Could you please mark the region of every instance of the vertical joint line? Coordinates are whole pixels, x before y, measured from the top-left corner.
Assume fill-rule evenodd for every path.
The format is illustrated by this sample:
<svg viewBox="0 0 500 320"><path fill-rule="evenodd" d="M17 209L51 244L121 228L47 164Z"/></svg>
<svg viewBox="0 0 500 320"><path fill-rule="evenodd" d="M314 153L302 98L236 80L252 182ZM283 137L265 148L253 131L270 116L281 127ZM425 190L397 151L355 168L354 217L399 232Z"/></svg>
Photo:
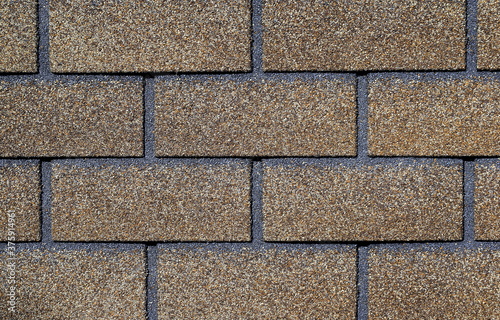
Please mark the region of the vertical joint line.
<svg viewBox="0 0 500 320"><path fill-rule="evenodd" d="M144 118L143 122L144 136L144 158L151 159L155 157L154 142L154 87L155 79L150 77L145 77L143 81L143 96Z"/></svg>
<svg viewBox="0 0 500 320"><path fill-rule="evenodd" d="M368 85L367 76L363 75L364 76L357 76L356 86L357 106L357 154L358 158L368 158Z"/></svg>
<svg viewBox="0 0 500 320"><path fill-rule="evenodd" d="M357 249L357 320L368 320L368 247L364 246L358 246Z"/></svg>
<svg viewBox="0 0 500 320"><path fill-rule="evenodd" d="M52 232L51 209L51 181L52 169L50 161L42 161L40 166L41 184L41 211L41 240L43 244L52 243Z"/></svg>
<svg viewBox="0 0 500 320"><path fill-rule="evenodd" d="M478 53L477 44L477 0L466 0L466 32L467 36L466 59L466 70L473 73L477 72L477 51Z"/></svg>
<svg viewBox="0 0 500 320"><path fill-rule="evenodd" d="M470 242L474 241L474 169L475 161L464 161L463 168L463 212L463 241Z"/></svg>
<svg viewBox="0 0 500 320"><path fill-rule="evenodd" d="M263 65L262 58L263 54L262 49L263 40L262 31L263 31L262 24L262 0L252 0L252 35L253 33L252 42L252 72L258 74L263 73Z"/></svg>
<svg viewBox="0 0 500 320"><path fill-rule="evenodd" d="M48 0L39 0L38 3L38 62L39 74L43 76L50 76L51 74L50 68L49 49L49 4Z"/></svg>
<svg viewBox="0 0 500 320"><path fill-rule="evenodd" d="M262 198L262 162L258 161L252 161L251 182L251 235L252 243L255 244L263 243L263 231Z"/></svg>
<svg viewBox="0 0 500 320"><path fill-rule="evenodd" d="M157 311L158 302L157 299L157 258L158 256L157 251L158 249L156 245L147 245L146 248L146 296L146 311L148 320L156 320L158 316Z"/></svg>

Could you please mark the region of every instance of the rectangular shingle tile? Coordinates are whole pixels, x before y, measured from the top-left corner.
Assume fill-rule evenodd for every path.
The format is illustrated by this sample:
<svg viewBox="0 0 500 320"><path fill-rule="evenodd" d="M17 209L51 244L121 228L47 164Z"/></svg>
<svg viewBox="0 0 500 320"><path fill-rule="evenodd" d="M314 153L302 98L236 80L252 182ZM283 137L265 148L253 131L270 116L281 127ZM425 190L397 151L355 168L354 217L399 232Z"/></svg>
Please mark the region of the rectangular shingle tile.
<svg viewBox="0 0 500 320"><path fill-rule="evenodd" d="M37 45L38 41L37 36L37 0L0 0L0 72L19 72L17 73L29 72L33 73L37 71Z"/></svg>
<svg viewBox="0 0 500 320"><path fill-rule="evenodd" d="M376 156L491 156L500 155L500 80L492 78L480 77L461 79L403 79L391 77L374 79L369 84L369 126L368 130L369 154Z"/></svg>
<svg viewBox="0 0 500 320"><path fill-rule="evenodd" d="M175 249L160 251L158 267L158 319L320 319L356 319L356 253L353 249L316 251L308 250L269 250L258 252L245 249L238 251L184 250Z"/></svg>
<svg viewBox="0 0 500 320"><path fill-rule="evenodd" d="M0 124L0 157L83 157L106 156L141 156L143 152L143 120L142 83L138 81L98 81L66 82L27 81L25 82L0 82Z"/></svg>
<svg viewBox="0 0 500 320"><path fill-rule="evenodd" d="M196 161L151 165L118 165L82 166L58 164L54 165L52 175L52 218L53 238L57 241L223 241L250 241L250 167L247 161L229 160L222 163L218 162Z"/></svg>
<svg viewBox="0 0 500 320"><path fill-rule="evenodd" d="M22 320L31 319L43 320L66 319L82 320L99 319L133 320L146 319L145 312L145 285L146 279L144 251L134 250L120 252L112 250L97 250L93 251L79 250L34 249L15 252L15 291L16 310L12 314L8 309L7 303L10 291L7 281L11 271L9 255L3 251L0 254L0 283L2 287L0 291L0 319Z"/></svg>
<svg viewBox="0 0 500 320"><path fill-rule="evenodd" d="M221 80L194 81L180 80L158 82L156 86L155 132L157 156L330 156L356 156L356 94L354 81L342 80L315 80L295 80L243 81Z"/></svg>
<svg viewBox="0 0 500 320"><path fill-rule="evenodd" d="M395 251L378 249L370 250L369 263L369 319L500 319L500 297L499 293L500 281L500 252L491 250L466 250L462 251L428 250L407 250Z"/></svg>
<svg viewBox="0 0 500 320"><path fill-rule="evenodd" d="M298 160L294 161L264 161L263 182L263 194L264 238L268 241L361 241L460 240L462 236L462 166L455 162L443 164L439 162L384 164L332 164Z"/></svg>
<svg viewBox="0 0 500 320"><path fill-rule="evenodd" d="M39 165L32 163L25 164L17 163L6 163L0 162L0 241L38 241L40 238L40 196L41 190L39 172Z"/></svg>
<svg viewBox="0 0 500 320"><path fill-rule="evenodd" d="M475 168L474 210L475 234L475 238L479 240L500 240L500 161L478 164L477 164Z"/></svg>
<svg viewBox="0 0 500 320"><path fill-rule="evenodd" d="M478 0L478 53L478 69L493 69L500 70L500 0Z"/></svg>
<svg viewBox="0 0 500 320"><path fill-rule="evenodd" d="M99 1L77 0L50 0L50 63L52 72L130 72L215 71L247 71L251 69L251 13L249 0L170 1L156 0L149 1L137 0L109 0Z"/></svg>
<svg viewBox="0 0 500 320"><path fill-rule="evenodd" d="M293 71L312 70L324 71L355 70L446 70L465 69L465 47L466 41L465 24L466 0L382 1L337 1L333 3L321 0L298 1L294 0L264 0L263 9L263 62L265 70Z"/></svg>

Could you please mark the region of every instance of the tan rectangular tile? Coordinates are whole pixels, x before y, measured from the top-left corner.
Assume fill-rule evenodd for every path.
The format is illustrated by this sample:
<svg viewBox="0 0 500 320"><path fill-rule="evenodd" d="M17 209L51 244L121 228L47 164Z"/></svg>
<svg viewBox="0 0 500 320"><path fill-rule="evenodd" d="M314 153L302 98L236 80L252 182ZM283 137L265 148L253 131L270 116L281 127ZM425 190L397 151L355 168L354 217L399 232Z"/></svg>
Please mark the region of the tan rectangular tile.
<svg viewBox="0 0 500 320"><path fill-rule="evenodd" d="M500 70L500 0L478 0L477 19L478 19L477 32L478 41L477 64L479 69Z"/></svg>
<svg viewBox="0 0 500 320"><path fill-rule="evenodd" d="M50 63L52 72L162 72L185 71L195 72L202 71L249 71L251 67L251 0L168 1L158 0L145 1L141 0L109 0L99 1L77 0L50 0Z"/></svg>
<svg viewBox="0 0 500 320"><path fill-rule="evenodd" d="M294 0L264 0L263 9L263 62L265 70L293 71L386 70L448 70L465 69L466 39L466 0L382 1L336 1L332 3L321 0L298 1Z"/></svg>
<svg viewBox="0 0 500 320"><path fill-rule="evenodd" d="M375 79L369 83L369 126L368 130L369 154L376 156L491 156L500 155L500 81L493 78L474 77L465 79L415 79L385 78Z"/></svg>
<svg viewBox="0 0 500 320"><path fill-rule="evenodd" d="M0 0L0 72L34 73L38 71L37 60L37 46L38 42L37 31L37 0Z"/></svg>
<svg viewBox="0 0 500 320"><path fill-rule="evenodd" d="M143 156L143 110L142 83L137 81L105 81L65 82L27 81L25 82L0 82L0 105L2 109L0 116L0 122L5 124L0 130L0 157L54 157Z"/></svg>
<svg viewBox="0 0 500 320"><path fill-rule="evenodd" d="M417 250L407 250L395 251L378 249L380 250L371 250L368 262L369 266L369 301L368 305L369 319L494 319L500 318L500 296L498 292L500 285L500 252L490 250L468 250L453 252L442 250L429 251Z"/></svg>
<svg viewBox="0 0 500 320"><path fill-rule="evenodd" d="M293 162L264 163L263 194L264 238L268 241L393 241L458 240L462 239L462 165L443 165L438 163L381 165L331 165L297 161Z"/></svg>
<svg viewBox="0 0 500 320"><path fill-rule="evenodd" d="M31 163L30 164L10 163L0 163L0 241L36 241L40 240L40 216L41 212L40 203L41 191L39 165Z"/></svg>
<svg viewBox="0 0 500 320"><path fill-rule="evenodd" d="M16 259L12 268L8 254L2 250L0 254L0 283L4 286L0 292L0 318L16 320L27 319L47 320L62 319L76 319L80 320L101 319L132 320L146 319L145 311L146 307L146 294L145 285L146 281L145 258L144 251L134 250L121 252L110 250L99 250L91 251L78 249L76 250L36 249L31 251L23 250L15 253ZM14 282L15 313L11 313L8 309L9 294L11 291L8 282L13 267L15 271Z"/></svg>
<svg viewBox="0 0 500 320"><path fill-rule="evenodd" d="M191 81L175 80L158 82L156 86L155 132L157 156L349 156L356 156L356 94L354 81L342 80L293 80L242 81L222 80Z"/></svg>
<svg viewBox="0 0 500 320"><path fill-rule="evenodd" d="M474 205L475 238L478 240L500 240L500 162L491 162L487 164L476 164L475 169Z"/></svg>
<svg viewBox="0 0 500 320"><path fill-rule="evenodd" d="M196 162L158 165L107 165L84 167L58 164L54 165L52 175L52 230L54 240L59 241L250 241L250 167L247 162L234 160L223 163Z"/></svg>
<svg viewBox="0 0 500 320"><path fill-rule="evenodd" d="M321 251L305 250L267 250L260 252L244 249L240 251L227 251L221 250L213 251L207 250L162 250L159 257L158 268L158 319L165 319L294 319L356 319L356 251L348 248L343 251L326 249Z"/></svg>

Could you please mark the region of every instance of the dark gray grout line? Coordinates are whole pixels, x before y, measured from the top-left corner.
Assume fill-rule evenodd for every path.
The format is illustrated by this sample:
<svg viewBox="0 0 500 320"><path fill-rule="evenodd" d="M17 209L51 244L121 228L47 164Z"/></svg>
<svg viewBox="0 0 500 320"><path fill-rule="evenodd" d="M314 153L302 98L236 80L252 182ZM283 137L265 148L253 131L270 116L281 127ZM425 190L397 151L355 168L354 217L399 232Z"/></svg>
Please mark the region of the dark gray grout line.
<svg viewBox="0 0 500 320"><path fill-rule="evenodd" d="M251 231L252 243L257 244L261 244L264 242L263 235L262 194L262 187L263 169L262 162L258 161L254 161L252 164L251 187Z"/></svg>
<svg viewBox="0 0 500 320"><path fill-rule="evenodd" d="M38 50L38 61L39 75L43 77L51 78L52 74L50 71L49 46L49 0L38 0L38 35L39 39Z"/></svg>
<svg viewBox="0 0 500 320"><path fill-rule="evenodd" d="M144 108L144 119L143 123L144 127L144 158L149 159L155 159L154 132L154 100L155 82L154 78L148 78L150 77L144 79L144 90L143 94Z"/></svg>
<svg viewBox="0 0 500 320"><path fill-rule="evenodd" d="M252 74L263 74L263 47L262 49L263 41L262 15L263 5L262 0L252 0Z"/></svg>
<svg viewBox="0 0 500 320"><path fill-rule="evenodd" d="M51 183L52 165L50 161L41 161L41 183L42 189L41 200L42 198L41 207L42 212L41 217L41 242L44 244L48 244L53 242L51 233L52 229L51 216Z"/></svg>
<svg viewBox="0 0 500 320"><path fill-rule="evenodd" d="M463 233L464 237L463 240L467 242L474 242L474 184L475 176L474 171L475 161L464 161L463 178L463 208L464 212L463 219Z"/></svg>
<svg viewBox="0 0 500 320"><path fill-rule="evenodd" d="M357 249L357 316L356 320L368 320L368 250L369 250L367 246L358 246Z"/></svg>
<svg viewBox="0 0 500 320"><path fill-rule="evenodd" d="M477 16L477 0L467 0L466 17L466 29L467 39L466 69L468 72L475 73L477 72Z"/></svg>
<svg viewBox="0 0 500 320"><path fill-rule="evenodd" d="M158 253L157 246L148 245L146 248L146 265L147 269L146 286L146 304L147 320L156 320L158 316L158 311L157 313L158 305L157 287L158 283L157 278L157 273Z"/></svg>
<svg viewBox="0 0 500 320"><path fill-rule="evenodd" d="M357 159L368 159L368 82L366 76L358 76L356 81L357 103Z"/></svg>

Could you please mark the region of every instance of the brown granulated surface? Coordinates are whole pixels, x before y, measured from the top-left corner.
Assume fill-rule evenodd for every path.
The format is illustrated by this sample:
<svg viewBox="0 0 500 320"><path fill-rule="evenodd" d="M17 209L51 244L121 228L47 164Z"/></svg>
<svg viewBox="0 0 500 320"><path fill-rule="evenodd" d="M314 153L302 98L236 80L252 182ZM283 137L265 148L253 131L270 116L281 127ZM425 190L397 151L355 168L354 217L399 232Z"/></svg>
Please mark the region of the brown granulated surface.
<svg viewBox="0 0 500 320"><path fill-rule="evenodd" d="M495 164L481 164L476 165L475 170L474 204L475 230L475 238L478 240L500 240L500 163L498 162Z"/></svg>
<svg viewBox="0 0 500 320"><path fill-rule="evenodd" d="M356 319L356 253L353 249L344 251L330 250L267 250L258 252L245 249L240 251L182 250L160 250L158 266L158 319L336 319Z"/></svg>
<svg viewBox="0 0 500 320"><path fill-rule="evenodd" d="M179 81L159 82L156 87L155 132L157 156L312 156L356 156L356 95L354 82L342 80L248 81Z"/></svg>
<svg viewBox="0 0 500 320"><path fill-rule="evenodd" d="M52 219L53 239L59 241L250 241L250 165L239 162L224 164L197 164L125 166L104 165L99 167L86 167L54 165L52 175Z"/></svg>
<svg viewBox="0 0 500 320"><path fill-rule="evenodd" d="M478 34L477 65L478 69L500 70L500 0L478 0L478 10L477 14L478 24Z"/></svg>

